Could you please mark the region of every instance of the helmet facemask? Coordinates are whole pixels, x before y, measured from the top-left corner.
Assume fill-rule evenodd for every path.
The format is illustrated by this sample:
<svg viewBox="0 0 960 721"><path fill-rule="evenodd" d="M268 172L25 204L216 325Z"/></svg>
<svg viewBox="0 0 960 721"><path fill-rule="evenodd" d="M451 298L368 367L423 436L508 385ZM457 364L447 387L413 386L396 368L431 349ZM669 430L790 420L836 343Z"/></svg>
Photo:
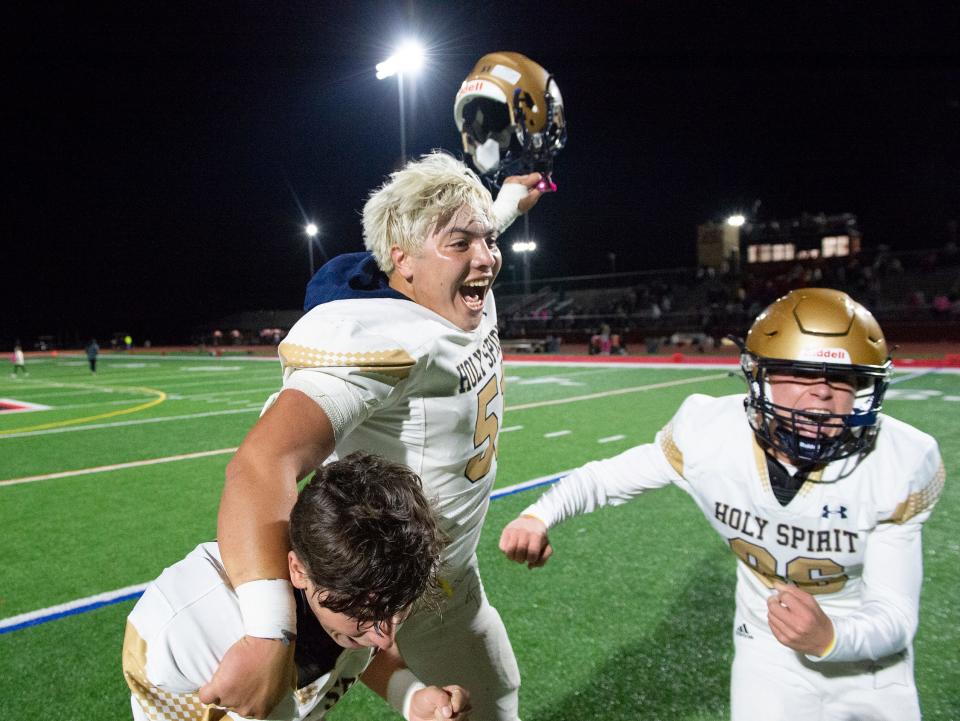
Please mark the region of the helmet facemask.
<svg viewBox="0 0 960 721"><path fill-rule="evenodd" d="M749 395L744 402L750 426L763 444L780 453L796 465L823 464L858 454L870 448L878 431L878 416L888 384L890 361L881 367L836 364L763 358L746 351L741 356L741 367L748 381ZM843 414L802 410L774 403L770 375L782 375L814 379L825 379L831 383L842 383L852 386L854 394L852 412Z"/></svg>

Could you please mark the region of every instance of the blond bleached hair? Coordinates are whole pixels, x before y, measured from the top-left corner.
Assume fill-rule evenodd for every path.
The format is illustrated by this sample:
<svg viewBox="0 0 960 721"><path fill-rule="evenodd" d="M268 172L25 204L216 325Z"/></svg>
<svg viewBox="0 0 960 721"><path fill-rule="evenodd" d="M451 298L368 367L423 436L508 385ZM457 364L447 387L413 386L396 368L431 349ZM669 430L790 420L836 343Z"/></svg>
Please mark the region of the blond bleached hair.
<svg viewBox="0 0 960 721"><path fill-rule="evenodd" d="M363 231L365 248L372 253L380 269L388 275L394 270L391 249L397 247L407 254L415 255L422 247L428 235L438 229L444 227L463 206L468 206L476 217L495 228L492 194L483 186L478 176L463 163L447 153L437 150L410 162L400 170L393 173L381 187L372 192L363 209Z"/></svg>

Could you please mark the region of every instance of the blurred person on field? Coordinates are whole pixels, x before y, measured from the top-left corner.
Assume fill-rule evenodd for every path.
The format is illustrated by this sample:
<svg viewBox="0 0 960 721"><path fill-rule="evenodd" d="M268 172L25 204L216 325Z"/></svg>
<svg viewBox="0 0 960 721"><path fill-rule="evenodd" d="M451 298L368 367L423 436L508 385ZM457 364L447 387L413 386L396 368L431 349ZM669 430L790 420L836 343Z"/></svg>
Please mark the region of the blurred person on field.
<svg viewBox="0 0 960 721"><path fill-rule="evenodd" d="M11 359L13 366L13 370L11 373L11 377L17 377L21 372L24 376L29 375L25 367L25 357L21 346L19 342L17 342L11 355Z"/></svg>
<svg viewBox="0 0 960 721"><path fill-rule="evenodd" d="M96 370L97 360L100 349L96 339L91 339L85 348L85 352L87 357L90 370L92 374L96 374Z"/></svg>

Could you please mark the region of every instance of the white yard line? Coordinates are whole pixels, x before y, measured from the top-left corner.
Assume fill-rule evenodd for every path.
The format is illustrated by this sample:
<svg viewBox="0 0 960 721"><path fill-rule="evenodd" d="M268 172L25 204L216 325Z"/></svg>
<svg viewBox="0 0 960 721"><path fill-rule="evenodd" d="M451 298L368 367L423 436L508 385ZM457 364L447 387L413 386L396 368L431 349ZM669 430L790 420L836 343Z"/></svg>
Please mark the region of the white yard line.
<svg viewBox="0 0 960 721"><path fill-rule="evenodd" d="M198 452L158 458L94 467L12 479L0 480L0 487L61 478L71 477L158 464L227 454L235 452L237 448L229 448Z"/></svg>
<svg viewBox="0 0 960 721"><path fill-rule="evenodd" d="M559 431L549 432L544 434L544 438L554 438L569 435L573 432L569 430L561 430Z"/></svg>
<svg viewBox="0 0 960 721"><path fill-rule="evenodd" d="M618 434L620 435L615 435L598 439L598 443L604 444L621 440L625 438L626 436L622 434Z"/></svg>
<svg viewBox="0 0 960 721"><path fill-rule="evenodd" d="M0 441L13 438L28 437L59 433L73 432L148 424L215 416L258 412L262 409L258 406L244 409L233 409L192 414L160 417L156 418L72 426L34 431L27 431L20 433L12 433L0 436Z"/></svg>
<svg viewBox="0 0 960 721"><path fill-rule="evenodd" d="M165 402L206 401L217 402L222 396L252 394L268 394L277 390L277 386L273 385L267 387L223 391L194 395L181 395L176 393L168 396ZM43 410L57 411L61 410L130 404L141 402L141 397L119 400L95 402L53 406ZM268 395L263 395L259 397L265 399Z"/></svg>
<svg viewBox="0 0 960 721"><path fill-rule="evenodd" d="M138 584L58 605L26 613L0 620L0 634L6 633L60 618L88 611L103 606L138 597L145 589L147 584Z"/></svg>
<svg viewBox="0 0 960 721"><path fill-rule="evenodd" d="M504 410L508 411L515 411L569 403L640 392L707 381L727 378L729 374L723 373L669 381L641 386L604 391L596 393L559 399L541 401L509 406Z"/></svg>

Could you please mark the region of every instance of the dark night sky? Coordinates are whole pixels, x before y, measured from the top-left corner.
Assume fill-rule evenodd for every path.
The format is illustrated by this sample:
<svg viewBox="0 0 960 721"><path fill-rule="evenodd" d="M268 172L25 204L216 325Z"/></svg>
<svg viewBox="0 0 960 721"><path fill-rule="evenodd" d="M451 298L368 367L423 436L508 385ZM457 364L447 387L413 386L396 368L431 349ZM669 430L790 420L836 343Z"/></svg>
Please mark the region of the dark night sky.
<svg viewBox="0 0 960 721"><path fill-rule="evenodd" d="M321 224L327 255L361 249L359 212L367 194L398 161L400 145L396 80L376 81L373 66L388 55L407 28L429 46L430 63L412 88L407 107L408 155L439 147L461 151L452 116L453 94L478 57L493 50L520 50L555 74L565 99L570 141L557 160L558 195L544 199L531 217L531 232L541 245L533 265L534 277L604 272L614 251L617 271L695 265L695 225L760 201L766 217L789 217L804 211L857 213L868 245L884 242L903 249L942 245L947 222L960 214L960 11L907 3L868 12L879 3L794 3L798 10L758 10L733 3L645 3L628 17L626 3L516 2L286 2L116 3L114 10L54 3L7 20L2 51L5 57L3 240L3 302L0 342L50 333L81 337L130 329L137 338L170 336L232 311L299 307L309 269L300 210Z"/></svg>

